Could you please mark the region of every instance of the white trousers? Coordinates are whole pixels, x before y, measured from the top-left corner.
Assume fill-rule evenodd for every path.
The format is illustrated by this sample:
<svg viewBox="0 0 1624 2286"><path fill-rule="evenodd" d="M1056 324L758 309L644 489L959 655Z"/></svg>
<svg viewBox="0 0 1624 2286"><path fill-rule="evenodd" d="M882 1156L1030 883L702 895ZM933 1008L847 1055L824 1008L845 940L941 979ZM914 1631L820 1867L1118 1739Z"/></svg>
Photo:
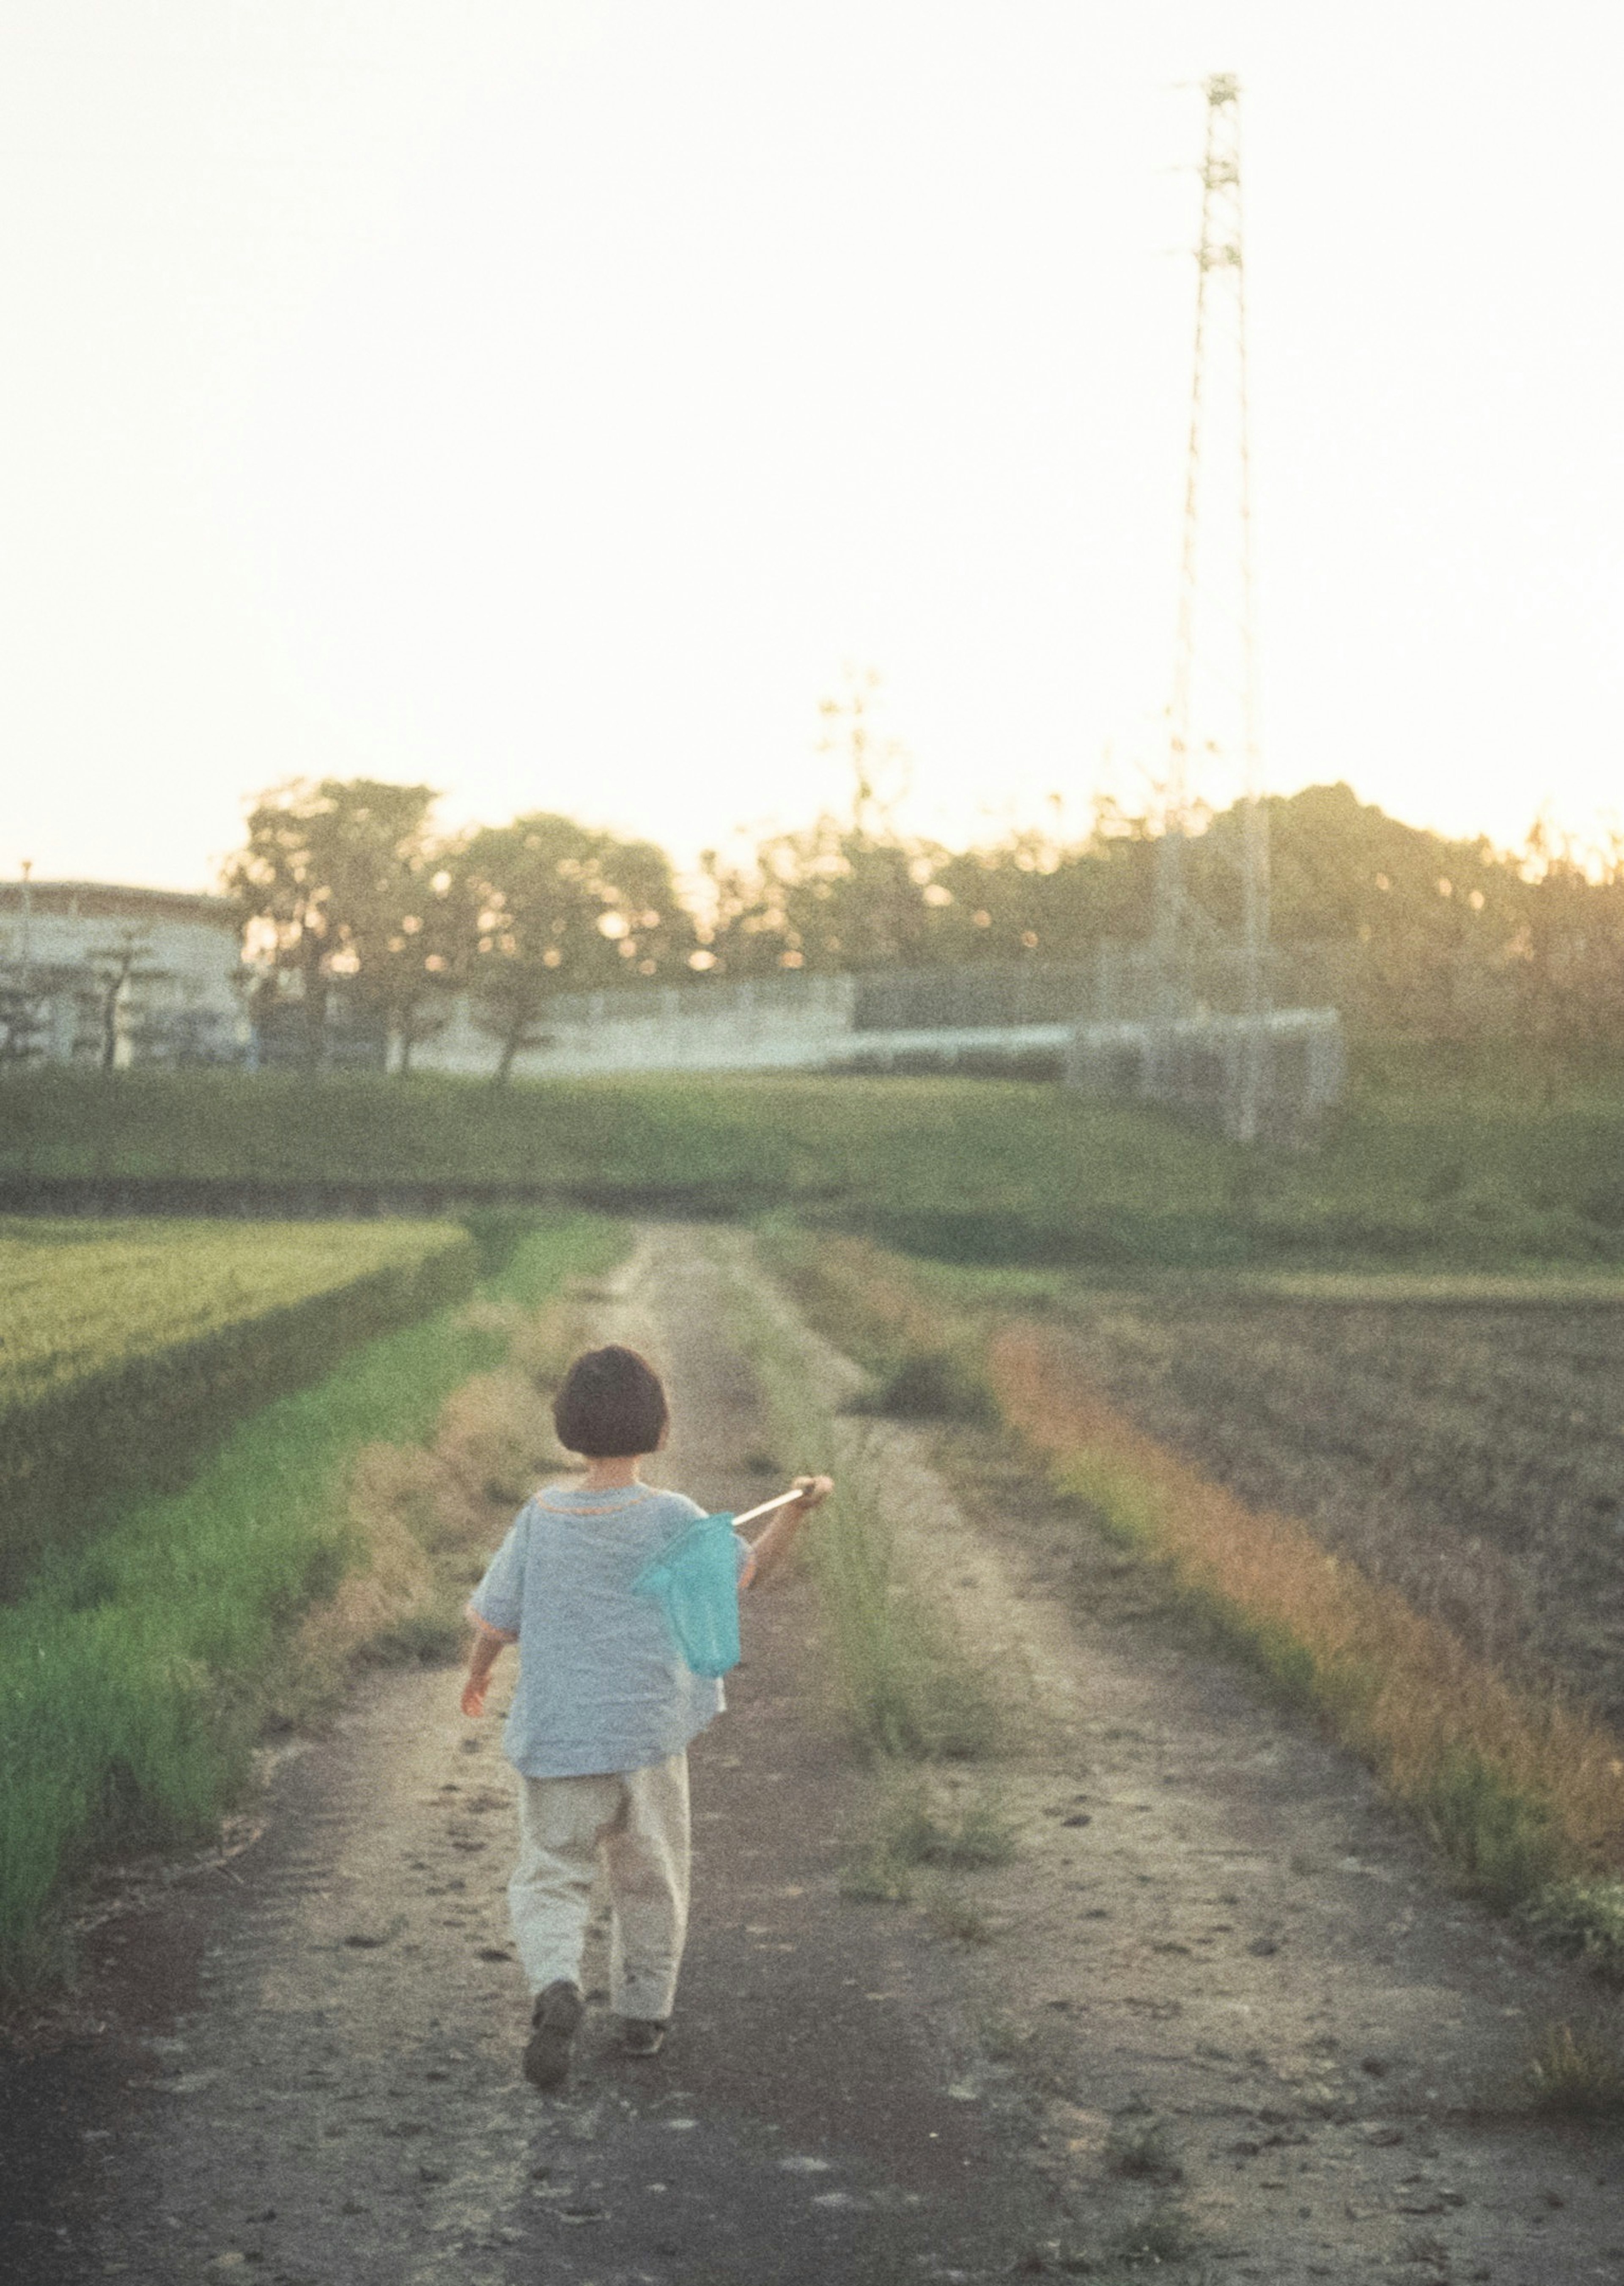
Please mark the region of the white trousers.
<svg viewBox="0 0 1624 2286"><path fill-rule="evenodd" d="M520 1777L520 1858L508 1888L511 1919L520 1958L532 1995L560 1978L579 1985L595 1877L601 1864L606 1876L611 1910L611 1998L615 2013L631 2018L664 2021L670 2015L686 1934L690 1870L689 1788L686 1754L682 1752L659 1763L615 1775L539 1778Z"/></svg>

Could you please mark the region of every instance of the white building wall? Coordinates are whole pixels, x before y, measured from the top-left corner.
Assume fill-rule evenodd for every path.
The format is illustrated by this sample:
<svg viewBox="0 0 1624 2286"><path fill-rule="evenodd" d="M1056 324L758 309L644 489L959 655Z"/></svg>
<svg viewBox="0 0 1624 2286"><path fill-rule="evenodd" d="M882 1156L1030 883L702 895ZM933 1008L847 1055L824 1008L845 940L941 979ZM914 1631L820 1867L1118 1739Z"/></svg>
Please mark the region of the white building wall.
<svg viewBox="0 0 1624 2286"><path fill-rule="evenodd" d="M541 1030L536 1044L519 1053L512 1067L514 1077L582 1076L598 1073L819 1068L848 1056L854 1036L855 981L844 976L808 978L792 1005L769 990L755 991L747 981L693 988L649 987L590 996L585 1013L573 1013ZM446 1028L413 1050L413 1068L490 1076L500 1063L501 1043L474 1022L467 1000L460 997Z"/></svg>
<svg viewBox="0 0 1624 2286"><path fill-rule="evenodd" d="M0 969L14 985L26 976L37 991L38 1051L54 1061L100 1054L98 976L127 944L135 950L135 967L117 1009L115 1060L120 1065L162 1052L182 1034L221 1053L246 1054L251 1033L239 981L242 967L240 917L228 901L99 884L35 883L25 902L20 883L0 884Z"/></svg>

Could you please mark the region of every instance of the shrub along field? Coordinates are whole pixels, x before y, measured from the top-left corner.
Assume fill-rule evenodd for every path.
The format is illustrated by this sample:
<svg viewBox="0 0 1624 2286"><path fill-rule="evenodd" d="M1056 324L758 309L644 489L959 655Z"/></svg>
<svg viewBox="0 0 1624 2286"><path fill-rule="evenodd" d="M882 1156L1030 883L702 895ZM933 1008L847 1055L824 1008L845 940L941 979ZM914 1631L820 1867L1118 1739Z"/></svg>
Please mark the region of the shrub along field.
<svg viewBox="0 0 1624 2286"><path fill-rule="evenodd" d="M356 1344L469 1292L478 1266L474 1239L454 1226L400 1222L362 1226L12 1220L0 1223L0 1594L15 1588L44 1544L87 1528L112 1494L131 1486L181 1481L188 1462L241 1413L316 1378Z"/></svg>
<svg viewBox="0 0 1624 2286"><path fill-rule="evenodd" d="M203 1838L241 1786L262 1722L297 1683L300 1627L380 1559L365 1510L387 1489L398 1512L382 1550L389 1562L422 1565L402 1538L432 1543L445 1526L434 1512L435 1463L420 1451L456 1391L499 1364L534 1310L572 1273L606 1267L625 1244L615 1226L578 1217L532 1230L470 1307L454 1305L358 1346L320 1380L239 1421L183 1491L126 1495L107 1506L96 1534L45 1551L19 1600L0 1610L0 1984L26 1982L61 1962L49 1911L67 1884L109 1850ZM499 1458L508 1431L477 1441L472 1495L522 1496L511 1464ZM338 1638L344 1659L359 1647L352 1630ZM422 1648L445 1649L432 1625ZM501 1483L487 1481L493 1450Z"/></svg>
<svg viewBox="0 0 1624 2286"><path fill-rule="evenodd" d="M1507 1052L1466 1054L1364 1047L1346 1108L1320 1149L1251 1153L1147 1109L1087 1100L1052 1086L977 1079L658 1076L493 1086L438 1077L43 1070L9 1077L0 1091L0 1179L62 1178L508 1188L613 1210L665 1209L733 1217L776 1210L942 1259L993 1264L1078 1264L1128 1273L1179 1267L1423 1263L1486 1269L1517 1262L1624 1263L1624 1072L1574 1077Z"/></svg>

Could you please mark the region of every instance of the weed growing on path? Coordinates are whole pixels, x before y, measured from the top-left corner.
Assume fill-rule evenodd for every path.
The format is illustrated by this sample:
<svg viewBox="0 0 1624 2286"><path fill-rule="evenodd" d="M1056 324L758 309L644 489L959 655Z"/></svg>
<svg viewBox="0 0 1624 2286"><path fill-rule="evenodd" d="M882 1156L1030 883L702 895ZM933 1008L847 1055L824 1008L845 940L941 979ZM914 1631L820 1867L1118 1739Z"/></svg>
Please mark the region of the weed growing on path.
<svg viewBox="0 0 1624 2286"><path fill-rule="evenodd" d="M881 1830L889 1852L905 1863L958 1868L999 1865L1010 1863L1015 1853L1014 1831L987 1801L974 1801L961 1808L946 1809L934 1801L927 1786L918 1784L895 1790L887 1805Z"/></svg>
<svg viewBox="0 0 1624 2286"><path fill-rule="evenodd" d="M1067 2027L1052 2018L1036 2022L1024 2022L999 2006L974 2012L972 2018L978 2048L991 2064L1007 2067L1026 2090L1037 2096L1080 2101L1087 2067L1078 2056L1077 2044Z"/></svg>
<svg viewBox="0 0 1624 2286"><path fill-rule="evenodd" d="M986 1423L997 1417L990 1394L958 1354L938 1346L911 1349L887 1370L872 1390L848 1401L847 1412L907 1420L944 1420Z"/></svg>
<svg viewBox="0 0 1624 2286"><path fill-rule="evenodd" d="M990 1750L997 1725L992 1706L940 1612L929 1607L897 1573L893 1521L885 1498L883 1454L870 1439L846 1441L828 1462L839 1486L810 1549L808 1562L822 1597L832 1640L840 1692L854 1733L873 1755L912 1760L974 1758ZM806 1451L808 1444L790 1435L784 1438L788 1450Z"/></svg>
<svg viewBox="0 0 1624 2286"><path fill-rule="evenodd" d="M906 1902L914 1895L914 1875L918 1868L962 1871L1008 1864L1017 1852L1013 1829L988 1800L973 1800L965 1805L940 1803L926 1783L908 1778L882 1787L872 1808L857 1851L847 1869L841 1887L847 1896L874 1901Z"/></svg>
<svg viewBox="0 0 1624 2286"><path fill-rule="evenodd" d="M974 1337L955 1330L944 1313L926 1303L908 1271L869 1241L837 1238L815 1239L781 1225L766 1233L763 1242L770 1264L815 1326L873 1374L878 1389L848 1405L847 1409L902 1417L989 1420L995 1410Z"/></svg>
<svg viewBox="0 0 1624 2286"><path fill-rule="evenodd" d="M931 1817L925 1837L924 1862L966 1868L1000 1866L1012 1862L1017 1851L1013 1828L987 1802L975 1802L967 1806L956 1821L948 1824Z"/></svg>
<svg viewBox="0 0 1624 2286"><path fill-rule="evenodd" d="M959 1943L983 1943L990 1941L993 1932L991 1923L958 1882L938 1874L922 1884L920 1895L927 1924L937 1935Z"/></svg>
<svg viewBox="0 0 1624 2286"><path fill-rule="evenodd" d="M1538 1898L1527 1917L1534 1929L1564 1951L1581 1955L1607 1982L1624 1984L1624 1880L1576 1880L1552 1883Z"/></svg>
<svg viewBox="0 0 1624 2286"><path fill-rule="evenodd" d="M1612 2116L1624 2109L1624 2066L1612 2042L1585 2029L1577 2032L1565 2022L1549 2029L1531 2062L1528 2075L1536 2109L1549 2114L1571 2117Z"/></svg>
<svg viewBox="0 0 1624 2286"><path fill-rule="evenodd" d="M1132 2273L1189 2261L1199 2251L1200 2241L1181 2207L1172 2202L1163 2202L1138 2221L1116 2235L1108 2251L1108 2258Z"/></svg>
<svg viewBox="0 0 1624 2286"><path fill-rule="evenodd" d="M1180 2180L1183 2172L1171 2149L1165 2124L1155 2116L1131 2113L1116 2121L1105 2143L1103 2157L1111 2173L1126 2180L1145 2180L1167 2184Z"/></svg>
<svg viewBox="0 0 1624 2286"><path fill-rule="evenodd" d="M870 1903L903 1904L911 1902L914 1892L914 1868L881 1848L865 1849L859 1851L842 1869L840 1886L841 1895L851 1901Z"/></svg>

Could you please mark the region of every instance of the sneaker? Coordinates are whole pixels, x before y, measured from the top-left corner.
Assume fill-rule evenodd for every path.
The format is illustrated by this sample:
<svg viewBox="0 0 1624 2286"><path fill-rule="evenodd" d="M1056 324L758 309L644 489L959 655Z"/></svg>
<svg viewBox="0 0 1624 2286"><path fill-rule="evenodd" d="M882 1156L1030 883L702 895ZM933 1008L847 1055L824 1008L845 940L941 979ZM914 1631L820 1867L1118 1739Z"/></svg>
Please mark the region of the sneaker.
<svg viewBox="0 0 1624 2286"><path fill-rule="evenodd" d="M623 2053L632 2056L650 2057L659 2053L665 2040L667 2026L665 2021L623 2018L620 2028L620 2045Z"/></svg>
<svg viewBox="0 0 1624 2286"><path fill-rule="evenodd" d="M524 2076L539 2090L551 2090L563 2085L569 2073L572 2041L584 2013L584 2001L578 1986L565 1980L557 1980L547 1986L535 1998L532 2014L532 2029L523 2055Z"/></svg>

